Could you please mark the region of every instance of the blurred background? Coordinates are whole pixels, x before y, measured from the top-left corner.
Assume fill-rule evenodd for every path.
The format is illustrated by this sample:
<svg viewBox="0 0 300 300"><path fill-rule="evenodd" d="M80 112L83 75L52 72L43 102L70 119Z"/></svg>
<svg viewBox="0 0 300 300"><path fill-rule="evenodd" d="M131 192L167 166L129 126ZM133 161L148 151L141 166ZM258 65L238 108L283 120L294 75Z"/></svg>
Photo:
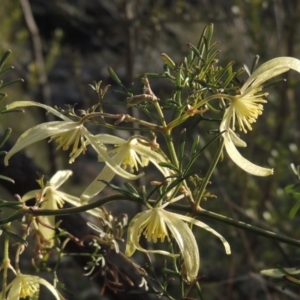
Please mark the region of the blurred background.
<svg viewBox="0 0 300 300"><path fill-rule="evenodd" d="M163 0L159 1L117 0L2 0L0 12L0 54L12 49L9 63L15 67L7 76L12 79L21 76L25 81L6 88L7 98L4 104L17 100L31 100L62 107L66 104L76 105L76 109L85 109L96 103L97 97L88 84L100 80L112 86L104 101L108 110L119 112L125 99L117 93L107 71L111 66L126 85L130 86L134 82L133 89L136 93L141 93L141 82L133 76L145 72L163 72L161 53L166 53L178 64L188 52L187 43L197 44L203 29L207 24L214 23L215 28L213 40L219 42L218 47L221 51L218 57L220 66L226 66L229 61L235 61L236 71L245 64L251 66L256 55L260 56L259 64L279 56L292 56L300 59L300 2L296 0L227 0ZM245 138L249 147L240 152L248 159L258 164L275 168L275 175L265 178L258 178L245 173L225 157L216 170L209 188L218 197L203 203L204 208L242 221L298 239L300 235L298 213L292 220L288 214L298 200L286 193L284 189L288 184L295 184L299 181L290 170L290 163L300 164L299 149L299 115L300 75L290 71L283 76L288 80L268 89L270 95L263 114ZM227 257L218 241L206 232L197 230L201 259L200 280L204 299L299 299L299 288L281 280L264 278L259 275L259 271L266 268L299 266L299 249L269 240L217 222L203 219L226 238L231 243L232 255ZM24 194L35 182L37 172L51 176L59 169L71 168L74 173L68 191L78 195L98 173L100 168L95 162L96 156L92 151L81 157L71 167L67 162L67 154L54 151L55 146L44 141L26 149L8 168L1 168L1 173L16 179L16 186L5 185L5 189L13 194ZM80 261L75 260L66 262L63 278L67 287L76 293L68 299L130 299L125 295L114 295L99 296L103 283L99 277L82 283ZM28 127L50 120L40 109L31 108L19 116L11 114L1 118L1 131L11 126L13 130L10 140L12 144ZM158 80L151 82L152 89L159 98L163 98L171 89L165 81ZM124 205L115 203L107 208L117 214L124 212ZM199 168L205 168L212 158L208 151L199 163ZM199 127L199 135L204 144L206 133ZM190 136L190 142L196 137Z"/></svg>

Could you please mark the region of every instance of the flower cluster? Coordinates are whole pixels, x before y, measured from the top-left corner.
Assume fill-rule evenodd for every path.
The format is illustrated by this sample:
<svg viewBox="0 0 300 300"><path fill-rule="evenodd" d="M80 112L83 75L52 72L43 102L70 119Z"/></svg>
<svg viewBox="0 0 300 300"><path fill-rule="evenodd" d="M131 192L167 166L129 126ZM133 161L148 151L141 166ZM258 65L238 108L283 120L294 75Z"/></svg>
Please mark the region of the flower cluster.
<svg viewBox="0 0 300 300"><path fill-rule="evenodd" d="M136 250L144 252L161 254L175 259L180 256L184 263L186 279L190 282L196 281L200 265L200 258L197 241L191 228L195 225L212 233L222 241L227 255L231 253L230 247L226 239L209 226L195 218L165 210L167 206L184 198L189 200L191 216L195 216L200 209L199 205L200 201L193 199L193 194L188 185L183 168L185 155L182 147L183 159L176 157L175 147L169 134L173 128L167 125L159 109L159 116L162 121L161 133L168 137L169 156L164 153L156 143L143 136L134 135L127 139L108 134L93 134L87 129L86 125L88 118L80 118L76 116L75 121L53 108L46 105L31 101L17 101L6 106L7 111L17 108L32 106L40 107L62 120L44 123L29 129L21 135L12 148L5 156L4 163L8 165L10 159L14 154L33 143L48 138L52 141L56 141L58 145L57 149L67 150L71 149L69 162L73 163L79 155L84 154L89 146L93 148L97 154L99 162L104 162L104 166L99 174L78 197L59 191L60 186L73 174L71 170L58 171L46 184L40 179L40 189L28 192L20 199L25 202L32 198L36 198L36 205L41 209L57 211L62 208L65 201L75 206L80 207L86 204L104 189L107 184L117 175L129 180L135 180L141 177L144 173L134 174L144 168L150 163L160 172L164 179L159 186L151 195L157 193L157 200L151 200L144 195L135 195L141 204L146 205L148 209L137 214L129 224L127 236L126 251L126 256L132 256ZM263 106L266 102L267 93L263 91L263 85L266 81L291 69L300 73L300 60L289 57L280 57L269 61L262 65L249 77L236 95L218 94L203 100L201 104L217 98L227 99L229 103L225 110L219 129L222 134L226 151L233 162L245 171L255 176L267 176L273 174L273 169L262 167L254 164L243 157L238 151L236 147L246 147L246 143L237 135L236 130L247 133L263 112ZM35 276L17 274L13 282L8 285L5 290L8 294L8 299L17 299L34 295L40 284L45 285L58 300L59 296L53 287L44 280ZM39 232L50 247L54 246L55 215L36 217L36 224ZM166 241L170 243L175 240L179 250L173 248L174 252L163 250L143 248L139 242L142 235L150 242ZM88 212L97 217L103 218L102 210L96 207ZM157 97L150 97L155 106L158 101ZM182 124L179 116L172 124ZM194 116L194 111L189 104L190 116ZM115 245L115 250L119 251L117 242L111 237ZM203 114L208 108L197 112Z"/></svg>

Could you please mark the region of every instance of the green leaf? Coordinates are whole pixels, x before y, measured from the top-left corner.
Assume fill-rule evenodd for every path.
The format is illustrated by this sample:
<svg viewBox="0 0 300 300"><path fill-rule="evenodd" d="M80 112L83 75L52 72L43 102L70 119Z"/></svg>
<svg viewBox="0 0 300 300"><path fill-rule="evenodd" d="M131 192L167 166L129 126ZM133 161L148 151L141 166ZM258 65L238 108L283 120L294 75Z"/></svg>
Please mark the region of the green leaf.
<svg viewBox="0 0 300 300"><path fill-rule="evenodd" d="M183 128L181 131L179 141L179 145L178 154L179 160L183 160L182 159L184 155L185 146L186 136L186 128Z"/></svg>
<svg viewBox="0 0 300 300"><path fill-rule="evenodd" d="M7 50L3 55L0 60L0 70L1 70L6 61L11 54L12 52L11 50Z"/></svg>
<svg viewBox="0 0 300 300"><path fill-rule="evenodd" d="M132 193L138 195L139 195L139 194L135 188L128 182L125 182L124 184L127 189Z"/></svg>
<svg viewBox="0 0 300 300"><path fill-rule="evenodd" d="M292 219L293 219L300 207L300 201L299 199L295 205L294 205L289 214L289 218Z"/></svg>
<svg viewBox="0 0 300 300"><path fill-rule="evenodd" d="M292 196L296 198L300 198L300 193L298 192L294 192L293 191Z"/></svg>
<svg viewBox="0 0 300 300"><path fill-rule="evenodd" d="M129 97L133 96L131 92L127 90L125 86L122 83L120 79L111 67L110 68L109 66L108 71L112 79L124 90Z"/></svg>
<svg viewBox="0 0 300 300"><path fill-rule="evenodd" d="M15 220L20 219L25 215L21 212L17 212L13 214L9 217L5 219L0 220L0 225L5 224L6 224Z"/></svg>
<svg viewBox="0 0 300 300"><path fill-rule="evenodd" d="M284 189L286 193L290 193L294 191L296 189L297 185L293 184L286 186Z"/></svg>
<svg viewBox="0 0 300 300"><path fill-rule="evenodd" d="M20 78L19 78L17 79L16 79L7 83L2 85L1 88L6 87L12 84L19 82L24 82L24 80Z"/></svg>
<svg viewBox="0 0 300 300"><path fill-rule="evenodd" d="M5 132L1 140L0 141L0 148L2 148L5 142L6 142L10 135L12 131L12 130L11 128L7 128L5 131Z"/></svg>
<svg viewBox="0 0 300 300"><path fill-rule="evenodd" d="M187 45L191 50L195 55L196 53L196 56L200 57L201 56L199 50L193 45L189 43Z"/></svg>
<svg viewBox="0 0 300 300"><path fill-rule="evenodd" d="M161 162L158 164L162 167L165 167L175 171L175 172L179 173L179 171L177 167L169 163L165 162Z"/></svg>
<svg viewBox="0 0 300 300"><path fill-rule="evenodd" d="M27 246L27 242L21 237L17 234L13 232L13 231L9 229L5 226L1 226L2 231L20 243L21 243Z"/></svg>
<svg viewBox="0 0 300 300"><path fill-rule="evenodd" d="M191 155L193 155L198 151L199 143L199 136L198 136L194 139L193 144L191 150Z"/></svg>
<svg viewBox="0 0 300 300"><path fill-rule="evenodd" d="M16 207L21 208L23 204L21 202L15 201L0 200L0 207L9 207L11 208Z"/></svg>

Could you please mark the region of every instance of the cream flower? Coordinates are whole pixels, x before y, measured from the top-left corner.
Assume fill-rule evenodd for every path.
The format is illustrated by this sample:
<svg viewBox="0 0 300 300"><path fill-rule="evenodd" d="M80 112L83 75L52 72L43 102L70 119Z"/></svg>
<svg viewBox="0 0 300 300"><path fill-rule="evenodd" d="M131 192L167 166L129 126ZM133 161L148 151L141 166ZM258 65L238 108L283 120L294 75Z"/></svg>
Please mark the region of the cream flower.
<svg viewBox="0 0 300 300"><path fill-rule="evenodd" d="M17 274L13 281L6 286L5 292L8 293L5 299L1 298L1 300L14 300L23 299L30 296L30 299L38 299L39 291L39 285L44 285L53 295L57 300L63 299L58 293L54 286L44 279L37 276L30 275L18 273ZM2 291L1 294L2 296Z"/></svg>
<svg viewBox="0 0 300 300"><path fill-rule="evenodd" d="M133 172L134 170L138 171L139 167L143 167L147 166L150 162L155 165L158 170L166 177L170 176L171 174L169 169L160 166L159 163L167 161L164 156L153 150L150 145L146 145L147 140L140 137L132 137L127 140L114 136L107 134L99 134L94 137L104 144L113 144L116 148L110 152L115 153L112 159L117 165L122 165L124 169L129 168L129 172ZM100 180L104 180L108 182L112 180L115 175L112 169L105 166L101 172L97 177L87 188L82 194L81 197L82 202L85 202L99 193L106 185L106 184Z"/></svg>
<svg viewBox="0 0 300 300"><path fill-rule="evenodd" d="M40 180L38 181L41 186L41 190L33 190L25 194L21 199L24 203L25 202L36 197L38 202L41 202L40 208L42 209L57 210L63 207L65 201L77 207L82 206L82 204L79 198L63 192L58 190L60 187L73 173L71 170L62 170L55 173L54 175L46 185ZM54 243L53 238L55 234L54 229L50 229L55 227L55 216L39 216L40 223L38 223L38 227L39 231L47 242L49 246L53 246ZM100 208L96 208L86 211L95 217L105 220L105 216L103 212Z"/></svg>
<svg viewBox="0 0 300 300"><path fill-rule="evenodd" d="M11 156L29 145L46 138L50 137L50 141L55 139L58 143L58 148L61 148L66 151L72 144L73 146L70 155L70 160L71 162L81 153L85 151L87 144L90 144L105 163L110 168L117 174L129 180L134 180L140 177L125 171L110 158L103 144L88 131L81 122L75 122L70 119L51 107L43 104L32 101L16 101L11 104L6 106L6 110L11 110L17 108L31 106L37 106L46 109L48 113L51 113L64 121L54 121L40 124L28 130L21 135L11 150L7 154L4 159L6 167Z"/></svg>
<svg viewBox="0 0 300 300"><path fill-rule="evenodd" d="M245 133L249 130L252 130L252 123L256 122L257 117L262 114L263 108L262 104L267 102L263 97L267 95L267 93L261 93L263 88L262 84L266 81L291 69L300 72L300 60L290 57L280 57L271 60L263 64L249 77L240 90L240 95L230 96L227 98L231 101L230 105L226 110L222 121L220 127L221 132L225 131L222 136L223 136L226 150L231 159L242 169L251 174L258 176L267 176L273 174L273 169L263 168L252 163L240 155L235 146L246 147L246 143L242 141L234 132L236 124L239 130Z"/></svg>
<svg viewBox="0 0 300 300"><path fill-rule="evenodd" d="M126 253L127 256L131 256L137 250L144 252L156 253L169 256L175 257L178 255L162 250L149 250L142 248L139 242L140 237L142 233L146 237L148 241L152 241L155 243L160 239L162 243L166 239L170 241L169 230L172 236L176 241L178 245L185 264L187 278L190 282L196 279L200 265L200 258L197 243L192 231L185 222L201 227L209 231L218 237L224 245L226 253L230 255L230 247L228 243L220 234L204 223L193 218L164 210L164 208L168 203L162 206L149 209L138 214L133 218L129 225L127 236Z"/></svg>
<svg viewBox="0 0 300 300"><path fill-rule="evenodd" d="M28 199L37 198L37 202L41 202L40 209L46 209L57 210L62 207L65 201L77 206L81 205L80 204L80 200L79 198L60 191L58 189L72 174L72 170L65 170L61 171L57 171L54 175L45 186L41 179L38 181L41 186L41 190L33 190L25 194L21 199L24 202L30 200ZM49 246L53 246L54 243L53 238L56 232L52 229L50 229L55 227L55 216L39 216L40 223L38 223L38 227L39 231L45 239L49 244Z"/></svg>

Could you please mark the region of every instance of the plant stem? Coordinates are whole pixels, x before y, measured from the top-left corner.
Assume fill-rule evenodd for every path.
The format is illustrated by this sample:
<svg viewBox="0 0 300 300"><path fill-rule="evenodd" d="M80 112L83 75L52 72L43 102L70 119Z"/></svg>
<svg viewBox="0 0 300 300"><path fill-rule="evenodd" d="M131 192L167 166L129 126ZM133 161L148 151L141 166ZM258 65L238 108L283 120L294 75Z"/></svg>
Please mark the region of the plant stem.
<svg viewBox="0 0 300 300"><path fill-rule="evenodd" d="M242 229L273 240L294 246L300 247L300 241L274 232L257 227L241 221L235 220L231 218L212 212L204 209L197 210L199 211L195 211L193 215L199 216L203 216L238 228ZM191 207L177 204L170 204L167 208L178 210L176 211L191 213Z"/></svg>
<svg viewBox="0 0 300 300"><path fill-rule="evenodd" d="M10 268L9 249L9 238L8 234L4 233L4 242L3 257L4 255L3 262L1 268L3 269L2 286L2 290L1 299L6 299L6 293L7 279L8 269ZM9 224L5 225L8 226L9 226Z"/></svg>
<svg viewBox="0 0 300 300"><path fill-rule="evenodd" d="M209 169L205 177L202 181L201 184L197 197L195 201L195 209L196 211L198 207L203 196L207 185L211 177L213 172L215 169L221 155L223 148L224 144L224 140L222 138L222 140L220 143L214 158L213 161L210 165Z"/></svg>

